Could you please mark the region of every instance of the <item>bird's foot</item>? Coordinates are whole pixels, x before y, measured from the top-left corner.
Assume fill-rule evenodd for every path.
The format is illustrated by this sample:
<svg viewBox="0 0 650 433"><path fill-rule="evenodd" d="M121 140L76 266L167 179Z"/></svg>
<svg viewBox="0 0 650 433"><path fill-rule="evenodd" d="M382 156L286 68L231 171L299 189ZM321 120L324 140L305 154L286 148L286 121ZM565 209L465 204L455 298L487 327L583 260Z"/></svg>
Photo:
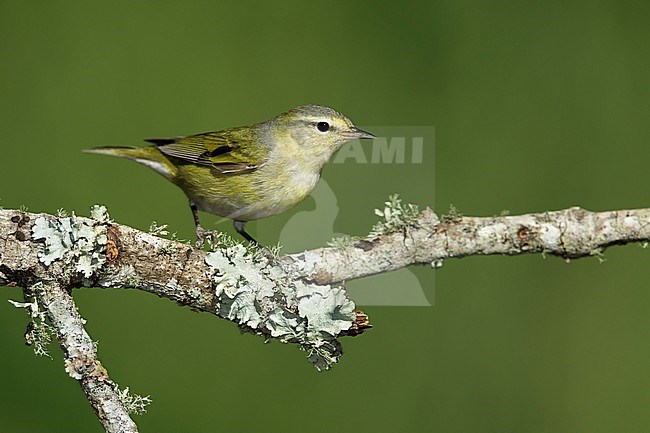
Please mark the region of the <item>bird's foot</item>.
<svg viewBox="0 0 650 433"><path fill-rule="evenodd" d="M205 230L199 224L196 228L196 235L197 239L195 248L202 249L206 242L207 241L210 250L214 250L219 243L219 239L226 235L226 233L215 230ZM247 239L250 246L249 248L256 249L260 255L266 258L269 262L274 263L277 261L277 253L275 254L268 248L260 244L255 239Z"/></svg>
<svg viewBox="0 0 650 433"><path fill-rule="evenodd" d="M207 230L203 229L199 224L196 228L196 237L197 235L196 248L202 249L206 241L211 248L215 244L218 237L221 236L221 232L214 230Z"/></svg>

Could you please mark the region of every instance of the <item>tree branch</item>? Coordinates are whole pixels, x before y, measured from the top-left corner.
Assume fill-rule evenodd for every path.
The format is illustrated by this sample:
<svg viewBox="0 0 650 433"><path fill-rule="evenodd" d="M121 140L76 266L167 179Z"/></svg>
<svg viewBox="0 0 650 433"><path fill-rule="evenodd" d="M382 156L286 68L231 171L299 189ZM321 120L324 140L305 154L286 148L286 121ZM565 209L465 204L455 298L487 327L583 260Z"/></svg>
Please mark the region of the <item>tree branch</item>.
<svg viewBox="0 0 650 433"><path fill-rule="evenodd" d="M516 216L474 217L446 216L442 220L428 207L401 231L372 238L360 239L342 248L321 248L290 256L286 260L299 275L320 284L354 279L395 270L411 265L430 264L436 268L447 258L460 258L473 255L516 255L526 253L542 253L570 259L588 256L598 256L610 245L622 245L632 242L647 242L650 238L650 209L592 212L576 207L563 210Z"/></svg>
<svg viewBox="0 0 650 433"><path fill-rule="evenodd" d="M0 209L0 284L28 287L26 301L33 297L44 313L55 330L66 357L66 371L78 380L107 431L137 431L123 404L124 396L110 379L96 356L96 349L86 332L69 290L76 287L137 288L237 323L243 330L299 346L308 352L310 361L319 369L326 369L342 355L342 349L337 337L361 334L369 325L366 315L356 310L340 282L394 270L414 264L427 264L437 268L445 259L470 255L542 253L571 258L599 255L610 245L649 241L650 209L591 212L578 208L529 215L480 218L474 217L446 216L441 219L429 208L419 213L414 205L405 206L394 196L379 213L383 218L368 237L339 239L334 246L270 259L255 249L247 248L225 236L215 238L215 251L206 252L181 242L161 238L111 221L103 207L93 207L92 218L57 216ZM18 306L36 305L26 302Z"/></svg>

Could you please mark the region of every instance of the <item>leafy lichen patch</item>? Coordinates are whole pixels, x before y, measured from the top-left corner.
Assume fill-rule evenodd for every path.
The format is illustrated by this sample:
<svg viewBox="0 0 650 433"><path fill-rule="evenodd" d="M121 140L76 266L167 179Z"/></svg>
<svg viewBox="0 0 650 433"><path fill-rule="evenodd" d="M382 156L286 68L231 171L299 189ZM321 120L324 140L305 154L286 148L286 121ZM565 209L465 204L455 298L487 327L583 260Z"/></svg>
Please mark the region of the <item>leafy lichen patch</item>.
<svg viewBox="0 0 650 433"><path fill-rule="evenodd" d="M88 280L106 261L104 252L107 241L106 226L110 221L105 207L96 205L91 210L92 220L73 217L62 217L55 219L40 217L36 219L32 228L33 240L43 240L44 248L38 253L39 260L47 266L51 265L54 261L65 259L75 265L73 270Z"/></svg>
<svg viewBox="0 0 650 433"><path fill-rule="evenodd" d="M274 337L286 343L295 343L310 354L308 358L318 370L326 370L342 355L342 349L336 337L351 327L355 321L354 303L348 298L343 288L308 283L293 278L278 264L259 254L252 254L242 245L238 244L216 251L209 252L204 260L211 270L209 277L213 284L216 297L215 309L220 316L225 317L237 323L245 329L257 334Z"/></svg>

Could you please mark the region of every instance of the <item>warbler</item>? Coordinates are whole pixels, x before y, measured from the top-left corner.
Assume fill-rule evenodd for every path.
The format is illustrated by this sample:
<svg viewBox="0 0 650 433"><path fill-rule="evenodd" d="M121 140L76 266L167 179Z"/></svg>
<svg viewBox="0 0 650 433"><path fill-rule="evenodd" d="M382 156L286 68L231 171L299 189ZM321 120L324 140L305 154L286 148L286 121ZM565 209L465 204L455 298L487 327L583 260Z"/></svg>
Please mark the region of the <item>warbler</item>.
<svg viewBox="0 0 650 433"><path fill-rule="evenodd" d="M83 150L87 153L102 154L127 158L149 167L179 187L188 197L196 228L197 240L202 243L207 233L199 224L198 210L234 220L235 230L251 243L258 244L245 230L246 223L287 211L305 199L316 186L324 166L344 143L358 139L374 139L374 135L355 127L347 117L331 108L319 105L305 105L290 110L262 123L180 137L144 139L152 145L145 147L101 147Z"/></svg>

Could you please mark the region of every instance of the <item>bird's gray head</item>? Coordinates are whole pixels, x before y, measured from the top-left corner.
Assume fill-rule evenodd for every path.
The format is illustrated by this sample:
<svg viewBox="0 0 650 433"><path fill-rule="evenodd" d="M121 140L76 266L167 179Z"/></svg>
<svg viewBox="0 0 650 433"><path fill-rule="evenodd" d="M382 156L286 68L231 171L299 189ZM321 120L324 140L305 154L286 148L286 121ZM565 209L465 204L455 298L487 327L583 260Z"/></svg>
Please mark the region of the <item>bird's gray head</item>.
<svg viewBox="0 0 650 433"><path fill-rule="evenodd" d="M312 147L315 151L320 149L324 154L328 154L327 159L346 142L358 139L371 139L375 136L354 126L347 117L333 109L322 105L304 105L288 111L269 121L277 134L290 136L295 142L307 148Z"/></svg>

